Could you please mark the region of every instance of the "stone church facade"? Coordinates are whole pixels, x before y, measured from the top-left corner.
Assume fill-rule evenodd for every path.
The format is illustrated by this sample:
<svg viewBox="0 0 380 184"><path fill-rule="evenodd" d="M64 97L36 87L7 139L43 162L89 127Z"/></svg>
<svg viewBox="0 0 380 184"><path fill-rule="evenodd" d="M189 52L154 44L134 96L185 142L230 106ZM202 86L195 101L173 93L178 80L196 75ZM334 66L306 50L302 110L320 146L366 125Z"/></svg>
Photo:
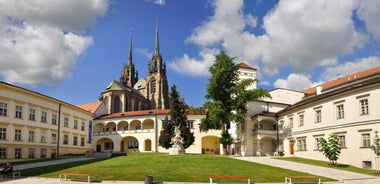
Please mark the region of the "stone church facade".
<svg viewBox="0 0 380 184"><path fill-rule="evenodd" d="M129 52L127 64L124 64L121 73L119 81L112 80L105 90L100 94L99 101L103 101L106 109L106 114L110 114L114 113L158 109L170 109L168 82L166 74L166 65L163 61L159 46L159 37L158 22L156 22L156 30L155 51L150 62L148 64L148 70L146 78L142 78L138 79L138 72L135 68L132 58L132 33L130 33Z"/></svg>

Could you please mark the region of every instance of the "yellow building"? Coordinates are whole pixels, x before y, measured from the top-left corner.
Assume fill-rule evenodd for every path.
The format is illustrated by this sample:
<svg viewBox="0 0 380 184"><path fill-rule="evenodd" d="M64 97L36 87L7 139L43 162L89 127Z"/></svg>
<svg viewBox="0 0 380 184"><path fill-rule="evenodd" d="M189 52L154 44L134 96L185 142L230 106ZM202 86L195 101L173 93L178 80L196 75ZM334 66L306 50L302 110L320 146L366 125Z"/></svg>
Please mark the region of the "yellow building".
<svg viewBox="0 0 380 184"><path fill-rule="evenodd" d="M0 160L47 158L53 158L57 156L77 154L84 154L92 149L91 141L92 137L91 132L92 121L94 114L75 106L51 97L3 82L0 82Z"/></svg>

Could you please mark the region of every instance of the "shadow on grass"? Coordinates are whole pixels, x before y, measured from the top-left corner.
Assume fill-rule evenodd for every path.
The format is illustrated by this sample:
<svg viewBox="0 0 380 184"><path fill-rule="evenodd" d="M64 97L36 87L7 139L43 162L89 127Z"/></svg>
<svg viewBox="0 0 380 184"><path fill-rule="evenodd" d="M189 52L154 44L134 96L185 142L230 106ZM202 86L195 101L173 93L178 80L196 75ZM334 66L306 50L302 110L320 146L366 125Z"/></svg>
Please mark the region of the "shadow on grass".
<svg viewBox="0 0 380 184"><path fill-rule="evenodd" d="M58 164L46 166L39 167L21 170L23 176L38 176L50 173L57 172L61 170L67 169L78 166L89 164L101 161L108 159L109 158L101 158L97 159L93 159L81 161L64 163L62 164Z"/></svg>

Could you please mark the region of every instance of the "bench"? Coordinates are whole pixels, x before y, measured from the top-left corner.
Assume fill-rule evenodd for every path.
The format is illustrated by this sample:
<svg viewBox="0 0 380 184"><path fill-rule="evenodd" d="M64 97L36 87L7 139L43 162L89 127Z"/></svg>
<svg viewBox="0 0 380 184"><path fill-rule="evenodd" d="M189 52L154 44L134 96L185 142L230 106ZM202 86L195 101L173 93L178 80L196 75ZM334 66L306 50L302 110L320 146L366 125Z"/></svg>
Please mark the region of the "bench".
<svg viewBox="0 0 380 184"><path fill-rule="evenodd" d="M318 182L316 183L321 184L321 181L320 176L315 176L311 175L309 176L289 176L285 177L285 183L288 184L292 184L292 178L293 180L296 179L314 179L318 181Z"/></svg>
<svg viewBox="0 0 380 184"><path fill-rule="evenodd" d="M20 171L12 171L12 177L14 178L22 176L21 175Z"/></svg>
<svg viewBox="0 0 380 184"><path fill-rule="evenodd" d="M247 180L247 183L250 184L250 180L249 176L210 176L210 184L211 184L213 183L213 179L236 179L234 180L238 179L242 179Z"/></svg>
<svg viewBox="0 0 380 184"><path fill-rule="evenodd" d="M60 173L59 176L59 181L61 181L61 179L66 180L67 180L67 177L70 176L85 177L87 177L87 181L90 183L93 178L93 174L76 173Z"/></svg>

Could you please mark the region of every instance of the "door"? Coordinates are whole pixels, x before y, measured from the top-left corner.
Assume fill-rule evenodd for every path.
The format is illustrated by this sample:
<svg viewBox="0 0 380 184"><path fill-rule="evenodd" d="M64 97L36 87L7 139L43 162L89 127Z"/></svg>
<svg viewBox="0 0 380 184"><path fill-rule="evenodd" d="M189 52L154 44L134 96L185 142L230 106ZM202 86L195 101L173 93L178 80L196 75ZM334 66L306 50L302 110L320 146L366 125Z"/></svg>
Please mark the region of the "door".
<svg viewBox="0 0 380 184"><path fill-rule="evenodd" d="M294 144L292 141L290 144L290 155L294 155Z"/></svg>
<svg viewBox="0 0 380 184"><path fill-rule="evenodd" d="M101 145L97 145L96 148L96 152L101 152Z"/></svg>

